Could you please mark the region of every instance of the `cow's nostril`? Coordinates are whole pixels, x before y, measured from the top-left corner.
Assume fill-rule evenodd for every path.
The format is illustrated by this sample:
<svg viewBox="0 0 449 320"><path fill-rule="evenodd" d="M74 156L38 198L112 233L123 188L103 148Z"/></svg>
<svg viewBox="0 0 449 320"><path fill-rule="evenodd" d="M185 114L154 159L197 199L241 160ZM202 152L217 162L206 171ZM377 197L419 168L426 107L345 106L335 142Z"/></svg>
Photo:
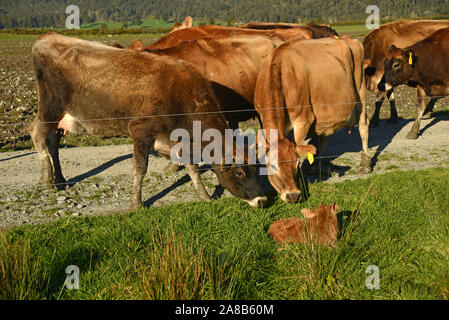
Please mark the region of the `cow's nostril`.
<svg viewBox="0 0 449 320"><path fill-rule="evenodd" d="M257 202L257 206L260 208L263 208L267 201L267 198L265 197L261 198L259 198Z"/></svg>

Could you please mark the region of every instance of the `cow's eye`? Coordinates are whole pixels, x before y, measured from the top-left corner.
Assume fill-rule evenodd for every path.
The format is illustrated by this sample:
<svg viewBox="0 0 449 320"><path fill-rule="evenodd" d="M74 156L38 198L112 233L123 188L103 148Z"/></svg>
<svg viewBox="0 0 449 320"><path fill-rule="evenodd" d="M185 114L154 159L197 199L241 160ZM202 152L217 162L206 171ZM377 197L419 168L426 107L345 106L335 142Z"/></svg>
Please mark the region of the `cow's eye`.
<svg viewBox="0 0 449 320"><path fill-rule="evenodd" d="M239 178L243 178L245 175L245 174L244 170L235 170L235 176Z"/></svg>
<svg viewBox="0 0 449 320"><path fill-rule="evenodd" d="M400 63L396 62L393 64L393 69L400 69L401 66Z"/></svg>

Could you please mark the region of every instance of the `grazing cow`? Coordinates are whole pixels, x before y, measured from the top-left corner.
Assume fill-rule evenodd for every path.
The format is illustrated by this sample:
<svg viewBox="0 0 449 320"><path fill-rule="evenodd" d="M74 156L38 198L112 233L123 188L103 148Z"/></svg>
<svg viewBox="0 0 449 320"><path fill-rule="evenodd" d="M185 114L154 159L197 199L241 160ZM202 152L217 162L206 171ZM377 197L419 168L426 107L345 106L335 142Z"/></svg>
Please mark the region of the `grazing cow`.
<svg viewBox="0 0 449 320"><path fill-rule="evenodd" d="M30 128L31 136L41 161L41 183L46 187L65 183L60 166L57 152L59 140L51 137L51 133L57 128L59 120L68 114L89 133L101 137L129 135L134 141L134 180L131 201L132 208L139 208L142 204L141 191L142 183L148 164L148 153L158 136L170 134L174 129L186 129L192 137L193 120L201 121L201 131L211 128L219 130L224 140L224 131L227 126L209 82L200 75L195 69L184 62L168 57L161 57L151 54L128 50L122 50L97 43L50 33L39 38L32 48L33 63L37 80L39 105L38 113ZM254 205L262 205L266 199L254 173L247 166L226 165L211 164L221 184L234 195ZM50 133L50 140L47 144L47 138Z"/></svg>
<svg viewBox="0 0 449 320"><path fill-rule="evenodd" d="M424 39L440 29L449 27L449 21L437 20L403 20L386 24L371 32L364 38L363 42L365 50L365 77L367 89L373 92L377 92L379 84L384 73L384 62L388 54L389 48L393 45L400 47L406 47ZM390 103L391 116L388 122L397 123L398 116L395 104L394 93L394 88L387 91L380 91L376 100L374 114L370 122L374 126L378 125L380 110L386 96Z"/></svg>
<svg viewBox="0 0 449 320"><path fill-rule="evenodd" d="M449 66L448 62L449 54L449 28L445 28L437 31L429 37L403 49L398 48L394 44L390 49L388 55L385 61L385 72L379 87L389 90L398 85L405 84L417 88L419 104L417 110L417 116L411 130L406 137L409 139L417 139L420 127L421 120L426 111L432 112L434 105L439 98L449 95ZM431 98L426 107L424 96L427 96Z"/></svg>
<svg viewBox="0 0 449 320"><path fill-rule="evenodd" d="M322 205L318 207L313 211L307 208L300 210L306 219L301 219L294 217L279 220L273 223L269 228L269 232L275 241L279 243L296 243L315 242L328 247L335 247L337 242L338 230L337 212L339 209L336 203L332 205Z"/></svg>
<svg viewBox="0 0 449 320"><path fill-rule="evenodd" d="M302 146L303 142L308 134L323 137L323 145L327 137L343 127L347 128L353 126L358 122L363 148L361 163L361 170L367 172L371 170L368 154L368 123L365 99L365 86L363 76L363 46L359 41L344 37L339 40L331 38L287 42L275 49L265 61L257 81L255 95L255 107L260 116L264 129L278 129L278 164L271 161L276 151L268 150L269 165L276 173L268 176L272 185L281 195L281 199L286 202L297 202L301 196L296 181L298 156L315 152L314 146ZM294 142L290 141L287 137L290 132L294 132ZM271 136L267 134L267 142L271 144Z"/></svg>

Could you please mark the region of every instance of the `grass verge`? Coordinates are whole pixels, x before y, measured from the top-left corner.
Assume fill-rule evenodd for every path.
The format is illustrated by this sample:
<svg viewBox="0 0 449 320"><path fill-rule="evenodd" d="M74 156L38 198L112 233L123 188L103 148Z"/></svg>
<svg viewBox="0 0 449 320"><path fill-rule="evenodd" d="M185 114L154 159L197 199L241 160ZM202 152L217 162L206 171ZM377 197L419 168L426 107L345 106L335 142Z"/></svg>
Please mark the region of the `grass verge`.
<svg viewBox="0 0 449 320"><path fill-rule="evenodd" d="M269 208L253 209L237 199L227 198L209 203L182 203L159 208L151 208L125 214L99 217L63 218L53 223L2 230L0 237L0 299L449 299L449 171L448 167L428 170L390 173L365 179L334 184L318 183L310 185L310 198L301 204L287 205L273 195ZM342 234L336 249L332 250L312 245L291 245L281 248L273 242L267 231L271 223L278 219L293 216L301 217L300 209L306 207L314 208L320 204L337 202L342 212L348 214L341 216ZM64 288L65 270L68 265L77 265L80 270L80 290L68 290ZM380 269L380 290L368 290L364 284L368 276L366 270L372 264Z"/></svg>

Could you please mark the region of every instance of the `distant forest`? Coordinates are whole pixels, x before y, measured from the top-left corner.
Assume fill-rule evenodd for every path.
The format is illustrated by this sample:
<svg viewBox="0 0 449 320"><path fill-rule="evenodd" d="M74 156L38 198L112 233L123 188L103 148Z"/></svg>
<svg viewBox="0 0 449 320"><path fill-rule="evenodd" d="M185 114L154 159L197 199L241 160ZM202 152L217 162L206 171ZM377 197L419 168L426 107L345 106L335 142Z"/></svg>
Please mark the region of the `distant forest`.
<svg viewBox="0 0 449 320"><path fill-rule="evenodd" d="M82 23L120 21L125 28L127 24L140 25L143 19L154 18L166 21L182 21L184 17L189 15L208 22L222 21L229 24L256 21L287 22L295 22L312 21L324 23L330 23L359 20L365 20L367 16L365 9L368 5L375 4L380 8L382 18L393 19L409 17L429 17L448 14L449 10L449 0L292 0L0 0L0 28L25 28L64 27L66 18L65 9L70 4L77 5L80 9Z"/></svg>

